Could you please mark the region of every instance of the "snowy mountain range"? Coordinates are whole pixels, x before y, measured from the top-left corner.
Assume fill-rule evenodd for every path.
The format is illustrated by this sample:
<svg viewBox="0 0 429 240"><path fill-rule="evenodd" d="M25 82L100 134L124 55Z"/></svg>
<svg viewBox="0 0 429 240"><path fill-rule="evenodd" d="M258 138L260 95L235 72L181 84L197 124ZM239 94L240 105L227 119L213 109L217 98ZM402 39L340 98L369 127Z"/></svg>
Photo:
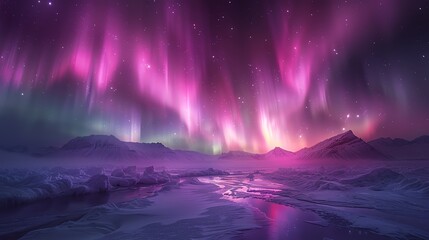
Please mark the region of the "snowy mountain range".
<svg viewBox="0 0 429 240"><path fill-rule="evenodd" d="M38 157L57 158L82 158L106 160L172 160L170 159L179 160L209 159L213 156L197 152L191 151L173 150L160 143L146 143L124 142L111 135L89 135L91 136L78 137L71 140L61 147L59 148L52 148L54 147L35 149L29 149L21 147L17 148L10 148L2 149L10 152L14 152L28 154ZM16 149L20 151L13 151Z"/></svg>
<svg viewBox="0 0 429 240"><path fill-rule="evenodd" d="M390 156L395 159L401 160L412 160L429 159L429 136L422 136L410 141L404 139L398 138L393 139L391 138L381 138L368 142L371 146L375 148L380 152L387 156Z"/></svg>
<svg viewBox="0 0 429 240"><path fill-rule="evenodd" d="M353 131L348 131L325 140L313 146L302 149L296 152L291 152L278 147L264 154L257 154L240 151L232 151L218 155L209 155L193 151L175 150L169 148L160 143L146 143L124 142L111 135L94 135L74 138L59 148L52 147L44 148L32 149L21 146L1 149L2 151L31 155L41 157L66 158L86 158L108 160L118 160L122 159L131 160L187 160L191 161L212 160L280 160L333 159L359 159L392 160L429 159L429 136L423 136L410 141L402 139L381 138L368 142L368 143L354 135Z"/></svg>

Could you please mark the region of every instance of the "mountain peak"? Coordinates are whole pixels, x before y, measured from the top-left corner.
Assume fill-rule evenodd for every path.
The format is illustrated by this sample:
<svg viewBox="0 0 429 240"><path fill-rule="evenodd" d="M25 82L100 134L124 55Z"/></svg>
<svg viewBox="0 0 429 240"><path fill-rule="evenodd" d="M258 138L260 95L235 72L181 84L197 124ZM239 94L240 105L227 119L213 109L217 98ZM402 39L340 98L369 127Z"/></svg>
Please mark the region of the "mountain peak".
<svg viewBox="0 0 429 240"><path fill-rule="evenodd" d="M283 149L284 148L279 147L276 147L270 151L287 151Z"/></svg>
<svg viewBox="0 0 429 240"><path fill-rule="evenodd" d="M286 150L280 147L275 147L275 148L265 154L265 157L269 159L287 158L294 155L294 153Z"/></svg>
<svg viewBox="0 0 429 240"><path fill-rule="evenodd" d="M363 142L363 140L362 140L355 135L354 134L351 130L349 130L347 131L339 134L325 140L315 145L316 146L320 146L326 148L334 148L335 146L339 146L345 144L349 144L357 142Z"/></svg>
<svg viewBox="0 0 429 240"><path fill-rule="evenodd" d="M293 154L293 153L284 149L280 147L275 147L275 148L271 150L268 152L266 153L269 154L284 155L289 155Z"/></svg>
<svg viewBox="0 0 429 240"><path fill-rule="evenodd" d="M349 130L345 132L332 137L331 139L335 138L342 139L359 139L353 132L352 130Z"/></svg>
<svg viewBox="0 0 429 240"><path fill-rule="evenodd" d="M297 157L301 159L383 159L386 157L380 153L371 146L364 141L358 137L350 130L332 137L321 142L309 148L304 149L297 152Z"/></svg>
<svg viewBox="0 0 429 240"><path fill-rule="evenodd" d="M355 136L355 135L352 130L348 130L343 134L346 135L351 135Z"/></svg>

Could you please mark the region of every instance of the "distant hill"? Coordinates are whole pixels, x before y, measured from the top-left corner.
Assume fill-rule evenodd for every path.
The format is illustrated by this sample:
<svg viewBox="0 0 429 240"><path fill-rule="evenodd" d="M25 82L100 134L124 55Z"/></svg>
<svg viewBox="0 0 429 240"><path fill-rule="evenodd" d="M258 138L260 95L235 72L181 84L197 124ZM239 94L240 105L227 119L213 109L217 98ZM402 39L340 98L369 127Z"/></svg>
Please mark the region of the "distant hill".
<svg viewBox="0 0 429 240"><path fill-rule="evenodd" d="M383 154L388 155L395 159L400 160L421 160L419 159L429 160L429 136L422 136L410 141L404 139L398 138L393 139L391 138L379 138L372 141L368 142L369 144Z"/></svg>
<svg viewBox="0 0 429 240"><path fill-rule="evenodd" d="M222 153L222 154L218 156L218 159L223 160L258 160L263 158L262 154L255 154L242 151L230 151L226 153Z"/></svg>

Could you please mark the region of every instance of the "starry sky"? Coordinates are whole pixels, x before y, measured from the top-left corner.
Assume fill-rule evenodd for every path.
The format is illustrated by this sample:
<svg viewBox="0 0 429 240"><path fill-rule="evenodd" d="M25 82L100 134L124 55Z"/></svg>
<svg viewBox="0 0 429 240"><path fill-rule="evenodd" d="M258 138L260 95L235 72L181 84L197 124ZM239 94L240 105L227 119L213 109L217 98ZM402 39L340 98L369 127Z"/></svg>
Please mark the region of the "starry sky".
<svg viewBox="0 0 429 240"><path fill-rule="evenodd" d="M60 146L72 137L94 134L112 134L125 141L162 142L169 147L215 153L237 150L264 152L278 146L288 150L297 150L349 129L366 140L384 136L412 138L429 133L429 1L372 0L320 1L186 0L182 1L154 0L146 1L104 0L1 0L0 5L0 145Z"/></svg>

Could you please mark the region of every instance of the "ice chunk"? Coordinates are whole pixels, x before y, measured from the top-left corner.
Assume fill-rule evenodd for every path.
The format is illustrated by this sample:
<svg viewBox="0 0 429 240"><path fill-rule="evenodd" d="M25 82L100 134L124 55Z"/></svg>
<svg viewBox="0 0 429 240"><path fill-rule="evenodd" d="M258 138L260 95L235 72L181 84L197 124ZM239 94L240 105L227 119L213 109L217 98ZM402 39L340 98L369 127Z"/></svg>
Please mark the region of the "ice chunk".
<svg viewBox="0 0 429 240"><path fill-rule="evenodd" d="M135 185L137 181L135 179L127 177L117 177L111 176L109 179L111 186L120 187L128 187L133 186Z"/></svg>
<svg viewBox="0 0 429 240"><path fill-rule="evenodd" d="M152 166L151 166L149 167L148 167L145 169L144 174L152 174L156 171L154 171L154 167Z"/></svg>
<svg viewBox="0 0 429 240"><path fill-rule="evenodd" d="M99 174L104 174L105 172L104 168L100 167L90 167L84 170L84 171L87 175L91 176Z"/></svg>
<svg viewBox="0 0 429 240"><path fill-rule="evenodd" d="M132 176L137 174L137 167L135 166L129 166L124 169L123 170L124 173L128 175Z"/></svg>
<svg viewBox="0 0 429 240"><path fill-rule="evenodd" d="M116 169L112 171L111 176L118 177L124 177L125 175L124 171L121 169Z"/></svg>
<svg viewBox="0 0 429 240"><path fill-rule="evenodd" d="M141 177L140 175L139 183L142 184L156 184L169 182L171 180L171 176L166 172L165 171L161 172L155 172L154 167L152 166L148 167L147 167L142 175Z"/></svg>
<svg viewBox="0 0 429 240"><path fill-rule="evenodd" d="M109 178L105 175L102 174L98 174L91 177L86 183L90 190L94 192L105 192L109 190L110 188Z"/></svg>

